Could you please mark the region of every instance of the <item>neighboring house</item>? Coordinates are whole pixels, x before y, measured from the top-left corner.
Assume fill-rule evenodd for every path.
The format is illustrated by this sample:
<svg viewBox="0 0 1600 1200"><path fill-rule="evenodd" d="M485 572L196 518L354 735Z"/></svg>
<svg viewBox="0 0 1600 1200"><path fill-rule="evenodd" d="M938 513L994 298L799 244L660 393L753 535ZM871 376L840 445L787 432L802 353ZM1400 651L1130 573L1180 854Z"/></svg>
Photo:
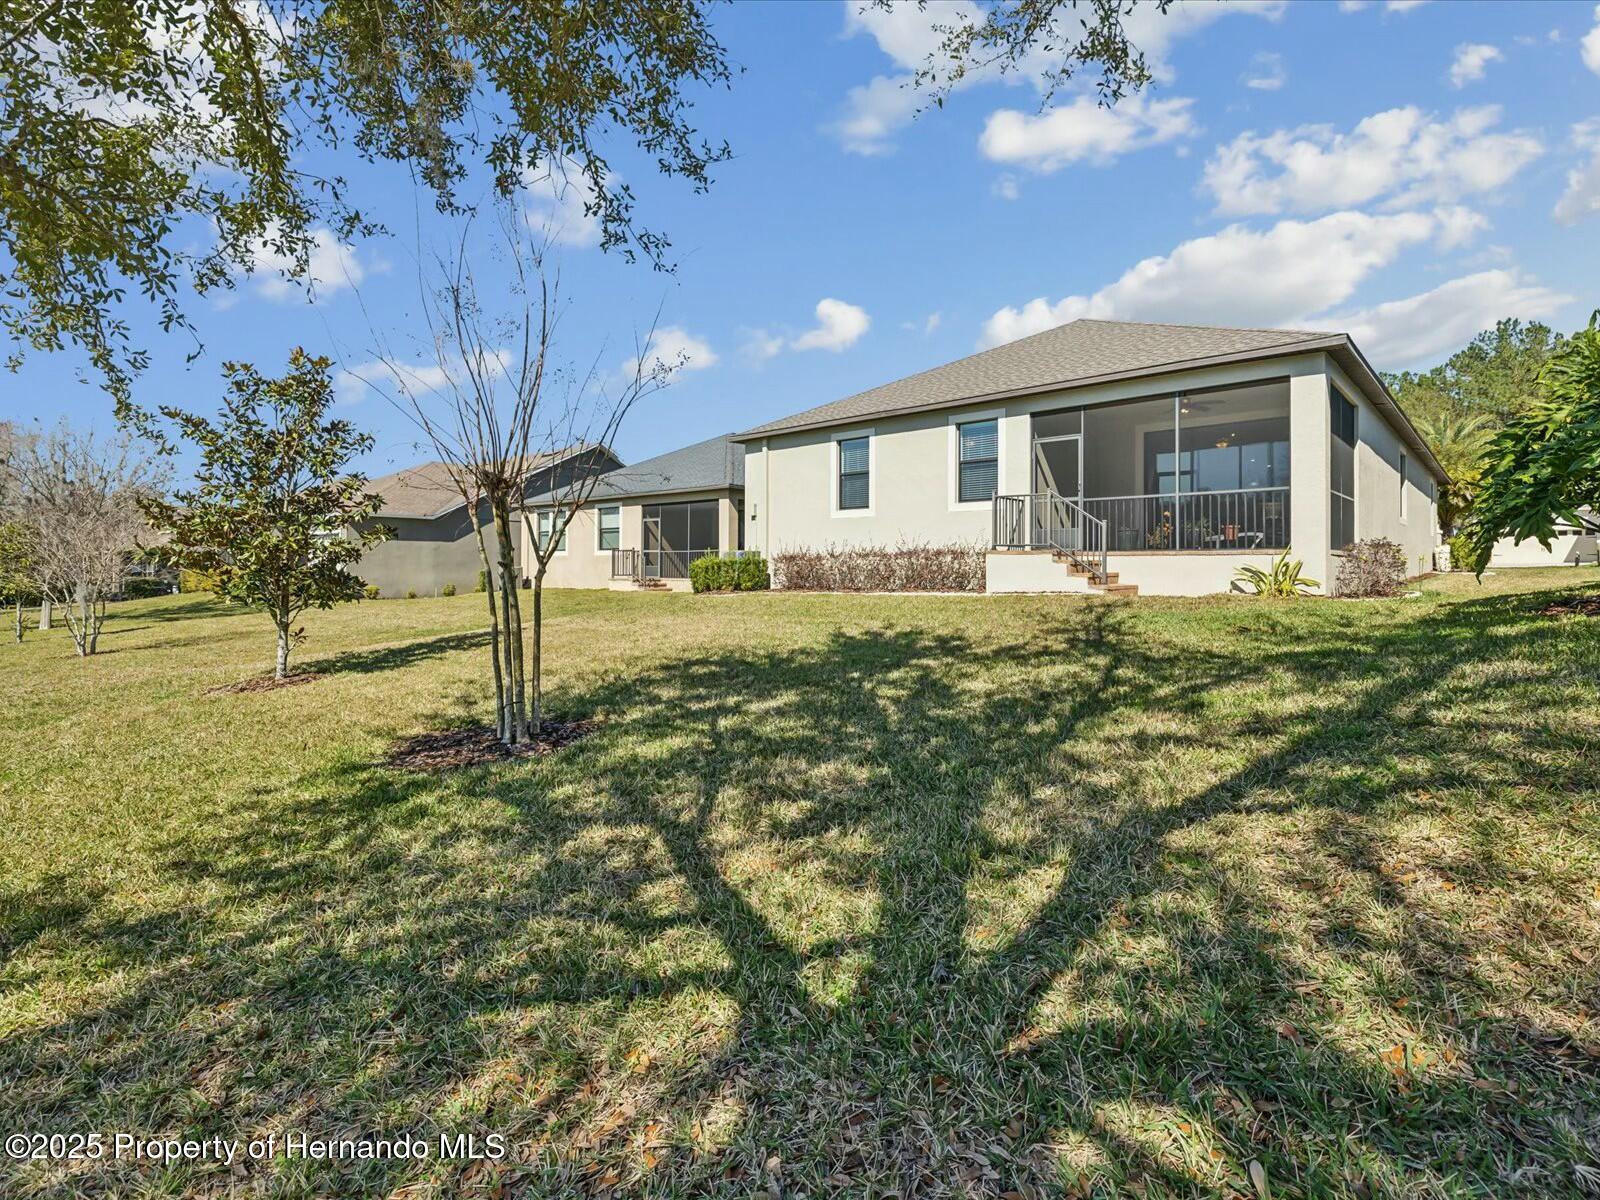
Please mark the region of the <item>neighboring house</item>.
<svg viewBox="0 0 1600 1200"><path fill-rule="evenodd" d="M476 588L482 564L472 516L454 481L450 464L432 461L371 481L366 490L382 497L383 504L371 524L388 526L395 536L369 549L354 569L368 584L377 586L384 597L402 596L409 591L431 596L450 584L461 592ZM526 494L562 487L578 471L606 471L622 465L619 459L604 446L576 446L536 456L528 465ZM478 520L487 534L493 522L487 504L479 504ZM520 554L524 541L519 531L513 542ZM523 559L517 558L517 568L521 572Z"/></svg>
<svg viewBox="0 0 1600 1200"><path fill-rule="evenodd" d="M1600 563L1600 515L1588 509L1579 509L1580 524L1574 525L1564 521L1558 521L1555 535L1548 550L1535 539L1524 540L1519 544L1509 537L1495 542L1488 568L1571 566Z"/></svg>
<svg viewBox="0 0 1600 1200"><path fill-rule="evenodd" d="M607 472L596 484L585 505L575 513L546 573L546 587L688 587L688 564L700 556L743 551L744 452L726 435ZM530 522L524 522L522 557L525 575L533 562L529 523L543 539L551 536L561 495L557 492L528 498Z"/></svg>
<svg viewBox="0 0 1600 1200"><path fill-rule="evenodd" d="M1237 570L1291 548L1310 575L1331 585L1341 553L1360 538L1386 537L1401 545L1410 574L1430 570L1439 540L1434 497L1447 475L1348 335L1340 333L1220 328L1081 320L734 435L745 447L750 542L771 552L825 546L979 543L987 547L990 591L1080 591L1119 584L1162 595L1228 591Z"/></svg>

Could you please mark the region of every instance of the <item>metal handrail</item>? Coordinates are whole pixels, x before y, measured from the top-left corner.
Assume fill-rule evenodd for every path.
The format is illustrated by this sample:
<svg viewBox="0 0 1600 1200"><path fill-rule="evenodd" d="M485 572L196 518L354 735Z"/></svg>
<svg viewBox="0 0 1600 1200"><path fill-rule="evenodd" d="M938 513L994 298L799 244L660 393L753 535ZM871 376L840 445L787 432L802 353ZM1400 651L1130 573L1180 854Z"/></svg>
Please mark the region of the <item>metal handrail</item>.
<svg viewBox="0 0 1600 1200"><path fill-rule="evenodd" d="M642 568L639 551L635 549L613 548L611 552L611 578L640 579Z"/></svg>
<svg viewBox="0 0 1600 1200"><path fill-rule="evenodd" d="M993 496L992 543L995 549L1046 549L1064 555L1099 583L1108 579L1106 522L1086 511L1080 502L1050 491Z"/></svg>

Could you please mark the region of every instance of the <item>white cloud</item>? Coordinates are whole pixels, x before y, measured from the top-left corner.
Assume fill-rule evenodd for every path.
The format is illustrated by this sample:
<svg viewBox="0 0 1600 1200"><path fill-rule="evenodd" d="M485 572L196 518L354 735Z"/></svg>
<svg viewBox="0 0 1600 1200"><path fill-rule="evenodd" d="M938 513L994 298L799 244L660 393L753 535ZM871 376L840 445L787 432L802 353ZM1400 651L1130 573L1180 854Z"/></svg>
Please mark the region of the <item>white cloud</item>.
<svg viewBox="0 0 1600 1200"><path fill-rule="evenodd" d="M408 397L415 400L445 389L455 383L467 385L464 360L458 356L446 361L406 362L375 359L338 370L333 379L338 403L358 403L373 389L397 399ZM503 348L484 355L483 364L503 371L513 360L511 352Z"/></svg>
<svg viewBox="0 0 1600 1200"><path fill-rule="evenodd" d="M1489 63L1503 60L1503 53L1494 45L1479 43L1464 43L1457 46L1449 72L1450 81L1458 90L1470 82L1481 80Z"/></svg>
<svg viewBox="0 0 1600 1200"><path fill-rule="evenodd" d="M1433 119L1412 106L1388 110L1365 118L1346 134L1328 125L1313 125L1261 135L1249 131L1218 147L1204 169L1204 184L1216 198L1218 212L1226 214L1305 212L1351 207L1382 199L1392 208L1498 189L1544 151L1539 139L1526 131L1492 132L1502 114L1497 105L1462 108L1447 120Z"/></svg>
<svg viewBox="0 0 1600 1200"><path fill-rule="evenodd" d="M275 300L286 300L298 294L303 286L315 296L327 297L345 288L360 286L369 269L362 263L353 247L340 242L327 227L317 227L312 232L307 274L296 280L289 275L298 265L292 257L272 248L269 243L277 234L257 240L251 247L249 272L262 276L256 282L257 291L264 297Z"/></svg>
<svg viewBox="0 0 1600 1200"><path fill-rule="evenodd" d="M1303 323L1307 316L1346 301L1373 271L1387 265L1406 249L1450 234L1461 218L1414 212L1382 215L1340 211L1309 222L1285 220L1262 232L1237 224L1215 234L1186 241L1166 255L1149 257L1133 266L1118 279L1090 295L1072 295L1053 303L1042 297L997 311L984 326L982 345L999 344L1082 317L1273 327Z"/></svg>
<svg viewBox="0 0 1600 1200"><path fill-rule="evenodd" d="M1600 4L1597 4L1595 11L1596 24L1584 37L1581 42L1580 48L1582 60L1589 70L1600 76Z"/></svg>
<svg viewBox="0 0 1600 1200"><path fill-rule="evenodd" d="M1020 191L1016 177L1008 173L997 178L991 188L992 194L1004 200L1013 201L1019 199Z"/></svg>
<svg viewBox="0 0 1600 1200"><path fill-rule="evenodd" d="M537 172L524 172L523 184L529 197L524 216L528 226L552 242L579 248L594 246L600 244L602 231L598 211L593 209L596 193L590 179L577 164L569 161L546 162Z"/></svg>
<svg viewBox="0 0 1600 1200"><path fill-rule="evenodd" d="M908 332L921 332L925 337L929 336L938 329L942 321L942 312L932 312L922 322L912 321L901 321L901 328Z"/></svg>
<svg viewBox="0 0 1600 1200"><path fill-rule="evenodd" d="M1407 12L1417 8L1428 2L1428 0L1385 0L1385 10L1391 12Z"/></svg>
<svg viewBox="0 0 1600 1200"><path fill-rule="evenodd" d="M1600 214L1600 118L1592 118L1574 125L1572 132L1573 143L1581 151L1589 151L1588 161L1571 168L1568 173L1566 189L1558 200L1552 215L1560 223L1569 225L1588 217Z"/></svg>
<svg viewBox="0 0 1600 1200"><path fill-rule="evenodd" d="M785 337L759 329L748 330L741 348L741 354L753 363L759 365L781 353L785 345Z"/></svg>
<svg viewBox="0 0 1600 1200"><path fill-rule="evenodd" d="M1282 54L1270 52L1260 52L1253 57L1251 67L1242 78L1247 87L1257 90L1277 91L1283 87L1287 79L1287 74Z"/></svg>
<svg viewBox="0 0 1600 1200"><path fill-rule="evenodd" d="M644 355L646 374L704 370L717 364L719 358L708 343L679 326L657 327ZM626 360L622 368L623 376L632 377L641 363L638 356Z"/></svg>
<svg viewBox="0 0 1600 1200"><path fill-rule="evenodd" d="M1193 135L1196 129L1189 111L1193 101L1184 97L1151 102L1137 93L1109 107L1098 104L1094 98L1085 95L1035 116L1007 108L991 113L978 142L983 155L992 161L1021 165L1045 173L1052 173L1073 162L1082 161L1105 166L1121 154Z"/></svg>
<svg viewBox="0 0 1600 1200"><path fill-rule="evenodd" d="M789 342L789 348L799 351L822 349L839 352L854 344L869 330L871 320L864 308L833 298L823 298L816 306L817 326Z"/></svg>
<svg viewBox="0 0 1600 1200"><path fill-rule="evenodd" d="M938 51L950 28L982 21L982 9L970 0L930 0L929 4L900 3L885 8L844 0L846 37L869 34L899 73L877 76L848 90L841 117L825 127L848 152L874 156L892 151L894 135L912 120L923 100L914 83L914 75ZM1205 3L1180 0L1163 13L1151 5L1137 5L1124 18L1123 27L1158 81L1169 82L1175 75L1167 58L1174 43L1232 12L1276 20L1286 8L1282 0L1214 0ZM1000 80L1037 82L1059 65L1059 56L1039 49L1006 74L996 65L978 67L963 75L955 87L960 90Z"/></svg>
<svg viewBox="0 0 1600 1200"><path fill-rule="evenodd" d="M1379 369L1403 369L1458 347L1505 316L1529 319L1550 317L1572 299L1524 277L1514 270L1491 270L1455 279L1426 292L1344 315L1319 319L1319 324L1348 332Z"/></svg>

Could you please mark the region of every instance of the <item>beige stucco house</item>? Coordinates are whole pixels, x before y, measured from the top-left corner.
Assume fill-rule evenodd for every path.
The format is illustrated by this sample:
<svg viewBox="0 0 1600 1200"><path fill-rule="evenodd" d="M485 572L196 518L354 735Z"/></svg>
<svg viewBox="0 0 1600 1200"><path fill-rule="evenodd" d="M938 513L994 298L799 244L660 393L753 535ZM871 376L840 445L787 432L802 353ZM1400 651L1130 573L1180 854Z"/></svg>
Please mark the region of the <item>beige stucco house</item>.
<svg viewBox="0 0 1600 1200"><path fill-rule="evenodd" d="M1548 548L1533 538L1519 542L1509 537L1496 541L1488 565L1489 569L1529 567L1572 566L1600 564L1600 515L1587 509L1580 509L1577 523L1561 520L1556 523L1555 534Z"/></svg>
<svg viewBox="0 0 1600 1200"><path fill-rule="evenodd" d="M545 587L688 589L688 564L703 555L735 553L744 550L743 487L744 451L727 436L720 436L628 466L620 466L601 475L584 505L573 514L546 573ZM525 573L533 569L532 537L549 539L559 524L557 516L562 500L573 493L554 492L529 497L521 558Z"/></svg>
<svg viewBox="0 0 1600 1200"><path fill-rule="evenodd" d="M392 598L407 594L434 595L448 585L462 592L475 589L482 564L472 513L454 480L455 469L445 462L425 462L370 481L365 490L383 498L378 514L364 525L384 525L391 531L391 538L367 549L355 571L365 582L378 588L381 596ZM606 447L576 445L535 456L528 465L525 488L530 495L566 486L574 477L618 467L621 461ZM488 504L480 504L476 520L485 530L493 526Z"/></svg>
<svg viewBox="0 0 1600 1200"><path fill-rule="evenodd" d="M1309 574L1331 586L1340 555L1359 538L1386 537L1400 545L1411 574L1430 570L1439 540L1434 497L1445 473L1348 334L1220 328L1080 320L737 434L745 449L746 542L769 551L830 546L977 543L987 548L990 591L1077 591L1130 585L1147 594L1202 594L1228 590L1240 565L1262 565L1288 547Z"/></svg>

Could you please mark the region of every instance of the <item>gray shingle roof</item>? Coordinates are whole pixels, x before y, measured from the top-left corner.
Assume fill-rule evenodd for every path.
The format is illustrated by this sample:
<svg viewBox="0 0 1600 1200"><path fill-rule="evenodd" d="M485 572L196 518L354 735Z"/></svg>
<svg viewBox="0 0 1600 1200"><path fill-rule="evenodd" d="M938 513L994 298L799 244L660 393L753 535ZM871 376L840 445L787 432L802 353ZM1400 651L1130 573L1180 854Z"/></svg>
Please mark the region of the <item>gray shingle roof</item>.
<svg viewBox="0 0 1600 1200"><path fill-rule="evenodd" d="M1342 337L1332 333L1297 330L1242 329L1081 319L737 434L741 439L789 430L809 428L1005 395L1178 366L1292 350Z"/></svg>
<svg viewBox="0 0 1600 1200"><path fill-rule="evenodd" d="M602 476L591 495L591 500L744 487L744 449L728 435L722 435L630 465L620 466ZM528 499L530 503L550 502L558 498L548 494Z"/></svg>
<svg viewBox="0 0 1600 1200"><path fill-rule="evenodd" d="M436 461L408 467L369 482L364 490L383 498L378 517L433 519L453 511L465 504L454 481L453 469L448 463ZM580 443L558 450L533 456L529 461L528 472L531 476L583 449Z"/></svg>

